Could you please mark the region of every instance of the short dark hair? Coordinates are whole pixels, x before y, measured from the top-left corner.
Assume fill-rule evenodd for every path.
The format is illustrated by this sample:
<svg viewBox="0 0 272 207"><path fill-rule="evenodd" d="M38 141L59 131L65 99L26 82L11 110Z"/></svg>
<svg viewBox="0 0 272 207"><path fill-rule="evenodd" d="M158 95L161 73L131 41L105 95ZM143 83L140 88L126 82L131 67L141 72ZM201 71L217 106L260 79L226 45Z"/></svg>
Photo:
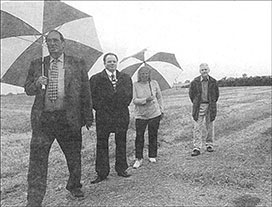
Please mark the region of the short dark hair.
<svg viewBox="0 0 272 207"><path fill-rule="evenodd" d="M59 34L60 35L60 39L63 43L65 41L64 37L61 32L60 32L57 30L53 30L49 31L45 38L47 42L47 38L50 33L55 32Z"/></svg>
<svg viewBox="0 0 272 207"><path fill-rule="evenodd" d="M103 61L105 64L107 56L113 55L113 57L114 55L118 62L118 58L116 54L109 52L111 53L106 53L103 57Z"/></svg>

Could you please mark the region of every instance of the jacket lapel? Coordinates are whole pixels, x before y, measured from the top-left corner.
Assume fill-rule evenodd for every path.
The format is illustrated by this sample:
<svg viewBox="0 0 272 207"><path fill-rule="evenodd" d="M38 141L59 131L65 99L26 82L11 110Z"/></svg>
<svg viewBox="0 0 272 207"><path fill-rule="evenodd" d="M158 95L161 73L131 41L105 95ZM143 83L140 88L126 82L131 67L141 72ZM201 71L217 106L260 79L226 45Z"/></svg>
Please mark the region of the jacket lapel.
<svg viewBox="0 0 272 207"><path fill-rule="evenodd" d="M199 76L197 80L198 88L200 95L202 93L202 89L201 80L201 76Z"/></svg>
<svg viewBox="0 0 272 207"><path fill-rule="evenodd" d="M64 71L64 82L65 94L68 89L69 85L69 84L71 80L72 76L72 65L71 61L72 62L70 58L65 55L64 56L64 63L63 67Z"/></svg>
<svg viewBox="0 0 272 207"><path fill-rule="evenodd" d="M103 70L101 75L104 80L105 78L105 83L111 92L114 92L114 89L112 85L111 80L110 80L106 71L106 69Z"/></svg>
<svg viewBox="0 0 272 207"><path fill-rule="evenodd" d="M48 73L50 66L50 56L48 56L44 58L44 64L43 62L44 66L44 74L41 74L47 77L49 77L48 74Z"/></svg>
<svg viewBox="0 0 272 207"><path fill-rule="evenodd" d="M104 79L105 78L109 80L106 70L105 68L101 73L101 75Z"/></svg>
<svg viewBox="0 0 272 207"><path fill-rule="evenodd" d="M116 84L116 90L122 81L123 79L123 77L119 71L117 69L116 74L117 81Z"/></svg>

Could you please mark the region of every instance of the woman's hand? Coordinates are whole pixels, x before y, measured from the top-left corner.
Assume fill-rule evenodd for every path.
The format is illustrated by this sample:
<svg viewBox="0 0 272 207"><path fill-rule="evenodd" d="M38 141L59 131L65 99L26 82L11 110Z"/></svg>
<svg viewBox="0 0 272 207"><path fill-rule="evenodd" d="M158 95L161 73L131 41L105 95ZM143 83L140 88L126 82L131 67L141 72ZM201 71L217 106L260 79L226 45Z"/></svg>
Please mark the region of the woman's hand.
<svg viewBox="0 0 272 207"><path fill-rule="evenodd" d="M163 111L161 114L161 118L159 119L163 119L164 115Z"/></svg>
<svg viewBox="0 0 272 207"><path fill-rule="evenodd" d="M150 102L154 100L154 96L150 96L146 98L146 102Z"/></svg>

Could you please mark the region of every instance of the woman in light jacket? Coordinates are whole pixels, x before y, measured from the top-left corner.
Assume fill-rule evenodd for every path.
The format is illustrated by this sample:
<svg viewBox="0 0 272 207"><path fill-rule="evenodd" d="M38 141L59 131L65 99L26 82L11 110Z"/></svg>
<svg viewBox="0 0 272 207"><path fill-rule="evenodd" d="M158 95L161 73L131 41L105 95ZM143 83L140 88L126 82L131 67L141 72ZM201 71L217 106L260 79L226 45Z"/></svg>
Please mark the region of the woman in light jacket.
<svg viewBox="0 0 272 207"><path fill-rule="evenodd" d="M143 161L144 136L145 130L148 125L148 138L149 142L148 149L148 156L150 162L156 162L157 152L157 138L160 121L163 115L163 104L161 91L158 82L155 80L151 80L150 76L151 72L150 67L144 66L139 69L138 74L138 81L133 84L133 102L135 106L136 131L136 138L135 142L136 152L136 159L133 168L137 168L140 167Z"/></svg>

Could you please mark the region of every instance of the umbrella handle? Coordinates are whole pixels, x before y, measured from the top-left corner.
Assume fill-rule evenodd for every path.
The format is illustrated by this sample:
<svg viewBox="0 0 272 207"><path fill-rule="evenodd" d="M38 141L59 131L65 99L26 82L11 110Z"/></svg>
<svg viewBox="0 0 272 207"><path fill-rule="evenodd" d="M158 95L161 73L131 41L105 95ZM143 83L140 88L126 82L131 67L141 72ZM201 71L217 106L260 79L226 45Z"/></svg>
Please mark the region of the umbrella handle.
<svg viewBox="0 0 272 207"><path fill-rule="evenodd" d="M151 94L151 96L153 96L151 84L150 82L152 81L147 81L149 82L149 86Z"/></svg>
<svg viewBox="0 0 272 207"><path fill-rule="evenodd" d="M43 49L44 41L44 37L42 34L42 70L41 73L43 77L44 75L44 62ZM45 88L45 85L42 85L42 90L45 90L46 86Z"/></svg>
<svg viewBox="0 0 272 207"><path fill-rule="evenodd" d="M43 59L42 62L42 76L44 76L44 57L41 59ZM42 90L45 90L46 86L45 88L45 85L42 85Z"/></svg>

